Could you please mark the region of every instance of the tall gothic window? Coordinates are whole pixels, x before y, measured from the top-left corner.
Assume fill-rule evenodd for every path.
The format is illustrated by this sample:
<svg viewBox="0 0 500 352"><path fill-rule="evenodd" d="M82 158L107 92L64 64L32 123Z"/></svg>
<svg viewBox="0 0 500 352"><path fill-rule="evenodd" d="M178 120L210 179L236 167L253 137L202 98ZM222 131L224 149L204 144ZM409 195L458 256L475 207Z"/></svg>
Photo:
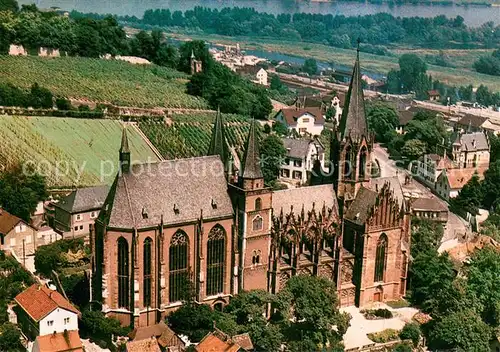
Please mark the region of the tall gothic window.
<svg viewBox="0 0 500 352"><path fill-rule="evenodd" d="M367 151L366 147L363 147L360 153L359 168L359 177L360 179L364 179L366 177L366 173L367 155Z"/></svg>
<svg viewBox="0 0 500 352"><path fill-rule="evenodd" d="M225 231L221 225L215 225L211 230L209 234L207 246L207 279L206 294L209 296L223 292L224 278L225 250L225 240L226 236Z"/></svg>
<svg viewBox="0 0 500 352"><path fill-rule="evenodd" d="M379 239L377 245L376 254L375 269L374 282L380 282L384 281L384 277L386 268L387 255L388 245L388 240L386 235L382 234Z"/></svg>
<svg viewBox="0 0 500 352"><path fill-rule="evenodd" d="M188 251L189 247L188 242L188 238L185 232L178 230L172 237L169 249L169 302L175 302L180 301L185 295L189 278L188 261Z"/></svg>
<svg viewBox="0 0 500 352"><path fill-rule="evenodd" d="M145 307L151 306L152 278L152 239L149 237L145 239L143 246L143 303Z"/></svg>
<svg viewBox="0 0 500 352"><path fill-rule="evenodd" d="M255 210L261 210L262 206L262 203L261 198L257 198L255 201Z"/></svg>
<svg viewBox="0 0 500 352"><path fill-rule="evenodd" d="M352 161L352 153L350 145L349 147L347 147L345 154L344 166L343 167L343 178L346 179L351 179L352 177L353 168Z"/></svg>
<svg viewBox="0 0 500 352"><path fill-rule="evenodd" d="M258 231L262 230L263 226L263 218L260 216L258 215L253 219L252 224L253 231Z"/></svg>
<svg viewBox="0 0 500 352"><path fill-rule="evenodd" d="M129 252L128 243L126 239L121 236L118 240L118 306L121 308L129 308Z"/></svg>

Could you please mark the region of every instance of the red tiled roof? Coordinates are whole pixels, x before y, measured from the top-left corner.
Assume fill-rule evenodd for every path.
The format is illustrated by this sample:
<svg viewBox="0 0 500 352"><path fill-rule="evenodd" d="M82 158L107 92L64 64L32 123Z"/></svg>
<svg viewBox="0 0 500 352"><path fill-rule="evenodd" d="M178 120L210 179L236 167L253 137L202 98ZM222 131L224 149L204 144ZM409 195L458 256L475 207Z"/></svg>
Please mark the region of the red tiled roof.
<svg viewBox="0 0 500 352"><path fill-rule="evenodd" d="M473 177L476 172L476 170L480 180L484 179L484 172L487 170L484 168L462 168L458 169L451 169L446 171L446 176L451 189L460 189Z"/></svg>
<svg viewBox="0 0 500 352"><path fill-rule="evenodd" d="M30 287L15 297L17 303L33 320L38 321L45 317L58 307L72 312L76 314L80 314L80 312L58 292L51 290L47 287L39 284L35 284Z"/></svg>
<svg viewBox="0 0 500 352"><path fill-rule="evenodd" d="M126 343L126 351L129 352L161 352L161 350L157 342L156 338L152 337L147 339L135 341L131 341Z"/></svg>
<svg viewBox="0 0 500 352"><path fill-rule="evenodd" d="M429 90L428 93L429 96L438 96L441 94L436 90Z"/></svg>
<svg viewBox="0 0 500 352"><path fill-rule="evenodd" d="M68 331L61 333L49 334L51 335L38 336L35 343L37 343L39 348L39 352L83 352L83 347L79 335L78 331Z"/></svg>
<svg viewBox="0 0 500 352"><path fill-rule="evenodd" d="M8 234L21 220L24 224L25 223L24 221L16 216L13 215L2 209L0 209L0 234L4 234L4 235Z"/></svg>
<svg viewBox="0 0 500 352"><path fill-rule="evenodd" d="M324 119L321 108L313 107L309 108L300 109L294 108L282 109L281 111L285 120L288 125L294 125L297 123L297 119L307 113L315 117L315 124L324 124Z"/></svg>
<svg viewBox="0 0 500 352"><path fill-rule="evenodd" d="M240 346L222 340L218 337L211 333L202 339L202 340L195 348L197 352L236 352L239 350Z"/></svg>

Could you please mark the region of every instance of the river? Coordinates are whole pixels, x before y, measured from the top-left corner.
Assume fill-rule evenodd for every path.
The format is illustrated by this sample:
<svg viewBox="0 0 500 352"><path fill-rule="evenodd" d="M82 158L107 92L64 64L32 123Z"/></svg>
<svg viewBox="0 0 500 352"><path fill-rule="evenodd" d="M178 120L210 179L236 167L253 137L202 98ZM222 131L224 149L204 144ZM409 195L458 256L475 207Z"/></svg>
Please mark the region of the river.
<svg viewBox="0 0 500 352"><path fill-rule="evenodd" d="M353 2L320 2L285 0L18 0L20 4L36 3L40 8L47 8L55 6L65 10L75 10L83 12L109 13L120 15L134 15L141 18L146 9L167 8L172 11L179 10L183 11L199 6L214 8L233 7L252 7L261 12L266 12L274 14L303 12L351 16L364 15L386 12L395 16L406 17L418 16L423 17L433 17L439 15L444 15L451 17L461 16L465 19L465 23L470 26L479 26L486 22L491 21L500 26L500 7L440 5L418 5L406 4L396 5Z"/></svg>

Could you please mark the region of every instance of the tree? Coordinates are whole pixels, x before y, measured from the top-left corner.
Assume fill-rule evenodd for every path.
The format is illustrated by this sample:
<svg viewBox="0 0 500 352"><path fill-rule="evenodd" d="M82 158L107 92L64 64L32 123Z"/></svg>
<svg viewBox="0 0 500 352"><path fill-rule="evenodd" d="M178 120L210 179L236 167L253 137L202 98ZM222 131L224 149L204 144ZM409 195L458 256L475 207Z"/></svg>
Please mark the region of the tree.
<svg viewBox="0 0 500 352"><path fill-rule="evenodd" d="M420 340L421 332L420 327L417 323L411 322L413 323L407 323L399 333L399 337L403 340L408 340L406 339L412 340L414 346L416 347L418 344Z"/></svg>
<svg viewBox="0 0 500 352"><path fill-rule="evenodd" d="M38 83L34 83L31 88L30 94L29 98L30 104L33 108L38 108L53 109L53 97L51 92L47 89L39 86Z"/></svg>
<svg viewBox="0 0 500 352"><path fill-rule="evenodd" d="M447 254L439 255L436 250L431 250L419 254L414 260L410 268L410 288L411 292L410 299L412 303L429 313L443 310L439 306L440 302L437 299L441 293L451 288L456 275L453 265Z"/></svg>
<svg viewBox="0 0 500 352"><path fill-rule="evenodd" d="M405 141L413 139L419 140L426 143L426 152L431 153L436 152L436 147L445 143L449 139L443 120L434 113L430 112L419 111L415 115L413 119L409 122L405 128L406 132L404 136Z"/></svg>
<svg viewBox="0 0 500 352"><path fill-rule="evenodd" d="M491 337L491 330L489 326L483 322L476 312L469 309L453 312L444 317L430 328L428 334L428 345L431 350L449 350L479 352L486 352L490 351L489 345L489 341Z"/></svg>
<svg viewBox="0 0 500 352"><path fill-rule="evenodd" d="M494 133L488 135L490 142L490 162L492 163L498 160L500 160L500 136L496 136Z"/></svg>
<svg viewBox="0 0 500 352"><path fill-rule="evenodd" d="M478 60L474 62L473 66L475 70L481 73L487 74L489 75L500 76L500 59L497 58L493 56L481 56Z"/></svg>
<svg viewBox="0 0 500 352"><path fill-rule="evenodd" d="M277 178L279 174L281 165L282 165L287 152L283 144L283 142L278 136L274 135L268 135L262 142L260 148L261 159L260 161L263 174L265 182L269 184L273 183Z"/></svg>
<svg viewBox="0 0 500 352"><path fill-rule="evenodd" d="M484 179L481 183L484 197L483 202L483 206L487 209L491 209L495 207L500 204L500 160L490 163L489 169L484 173Z"/></svg>
<svg viewBox="0 0 500 352"><path fill-rule="evenodd" d="M20 9L16 0L0 0L0 11L7 11L16 12Z"/></svg>
<svg viewBox="0 0 500 352"><path fill-rule="evenodd" d="M101 311L96 311L84 310L81 319L79 326L83 337L90 337L98 342L100 341L104 341L106 345L111 345L112 336L126 336L131 329L127 327L122 327L120 323L117 319L105 317Z"/></svg>
<svg viewBox="0 0 500 352"><path fill-rule="evenodd" d="M211 331L213 330L213 310L208 306L203 304L199 304L192 302L194 303L188 303L182 306L178 309L170 314L167 318L168 325L177 333L187 335L192 342L198 342Z"/></svg>
<svg viewBox="0 0 500 352"><path fill-rule="evenodd" d="M27 351L21 343L21 334L18 328L14 325L10 323L4 323L0 328L0 351L18 352Z"/></svg>
<svg viewBox="0 0 500 352"><path fill-rule="evenodd" d="M45 178L34 171L32 167L16 165L9 168L2 174L0 174L0 205L8 212L19 217L29 223L31 215L35 210L39 201L45 200L47 196Z"/></svg>
<svg viewBox="0 0 500 352"><path fill-rule="evenodd" d="M483 201L483 189L480 183L479 175L476 172L473 176L464 186L459 192L458 196L454 198L450 201L450 206L453 211L464 216L468 213L475 215L477 215L480 207Z"/></svg>
<svg viewBox="0 0 500 352"><path fill-rule="evenodd" d="M403 92L409 92L413 91L418 93L427 91L429 88L426 73L427 67L424 61L414 54L403 54L399 59L399 68L400 66L399 77Z"/></svg>
<svg viewBox="0 0 500 352"><path fill-rule="evenodd" d="M415 259L419 254L431 251L436 251L438 248L440 243L443 236L444 230L442 225L430 220L424 219L412 219L411 244L411 254Z"/></svg>
<svg viewBox="0 0 500 352"><path fill-rule="evenodd" d="M458 92L461 99L467 101L472 101L473 97L473 86L471 85L467 86L462 86L459 88L459 92Z"/></svg>
<svg viewBox="0 0 500 352"><path fill-rule="evenodd" d="M274 121L273 128L272 128L275 133L280 136L287 136L289 132L288 129L285 124L280 121Z"/></svg>
<svg viewBox="0 0 500 352"><path fill-rule="evenodd" d="M317 63L315 59L309 58L310 59L306 59L302 68L302 70L312 76L316 74L318 70L318 68Z"/></svg>
<svg viewBox="0 0 500 352"><path fill-rule="evenodd" d="M297 275L288 280L284 289L278 292L277 307L281 317L284 334L288 345L293 350L316 350L328 343L333 347L340 345L343 336L347 330L350 318L347 314L338 312L339 302L336 293L336 287L332 282L320 277Z"/></svg>
<svg viewBox="0 0 500 352"><path fill-rule="evenodd" d="M68 111L73 109L70 101L68 99L64 98L57 98L56 101L56 106L58 110Z"/></svg>
<svg viewBox="0 0 500 352"><path fill-rule="evenodd" d="M379 142L389 142L384 138L388 136L386 132L393 130L397 127L399 123L399 119L397 113L394 108L386 104L379 103L369 106L367 117L368 123L371 130L375 133L376 139Z"/></svg>
<svg viewBox="0 0 500 352"><path fill-rule="evenodd" d="M500 326L500 289L499 291L500 283L500 254L497 249L490 247L486 247L481 250L476 251L472 256L470 261L465 269L467 277L467 290L479 303L484 308L480 313L484 321L492 327Z"/></svg>
<svg viewBox="0 0 500 352"><path fill-rule="evenodd" d="M403 147L401 150L401 154L407 158L411 161L416 160L424 154L425 154L427 147L426 149L427 144L421 140L417 139L410 139L405 142Z"/></svg>
<svg viewBox="0 0 500 352"><path fill-rule="evenodd" d="M180 46L179 51L180 56L179 58L178 69L189 74L191 73L191 57L194 53L195 58L202 61L203 70L210 69L214 61L211 55L209 54L208 49L203 41L198 40L184 43Z"/></svg>

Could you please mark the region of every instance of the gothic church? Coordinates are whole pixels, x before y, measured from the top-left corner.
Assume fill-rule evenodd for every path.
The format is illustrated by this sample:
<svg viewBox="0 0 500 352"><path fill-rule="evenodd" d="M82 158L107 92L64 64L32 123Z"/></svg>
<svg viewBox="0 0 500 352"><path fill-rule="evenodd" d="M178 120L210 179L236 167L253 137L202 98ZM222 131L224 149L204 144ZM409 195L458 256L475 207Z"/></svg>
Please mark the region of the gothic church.
<svg viewBox="0 0 500 352"><path fill-rule="evenodd" d="M221 115L217 115L207 156L131 166L127 135L124 129L120 153L121 167L91 234L93 300L101 303L103 312L120 320L123 324L137 327L155 324L182 304L188 292L198 302L220 309L229 302L230 297L243 290L263 289L276 294L293 275L317 275L336 283L341 304L362 306L374 301L388 301L400 299L405 293L410 243L410 213L397 178L371 178L371 156L374 139L367 127L358 51L342 117L331 142L333 183L276 191L265 186L259 158L259 148L255 124L251 125L240 170L232 169Z"/></svg>

